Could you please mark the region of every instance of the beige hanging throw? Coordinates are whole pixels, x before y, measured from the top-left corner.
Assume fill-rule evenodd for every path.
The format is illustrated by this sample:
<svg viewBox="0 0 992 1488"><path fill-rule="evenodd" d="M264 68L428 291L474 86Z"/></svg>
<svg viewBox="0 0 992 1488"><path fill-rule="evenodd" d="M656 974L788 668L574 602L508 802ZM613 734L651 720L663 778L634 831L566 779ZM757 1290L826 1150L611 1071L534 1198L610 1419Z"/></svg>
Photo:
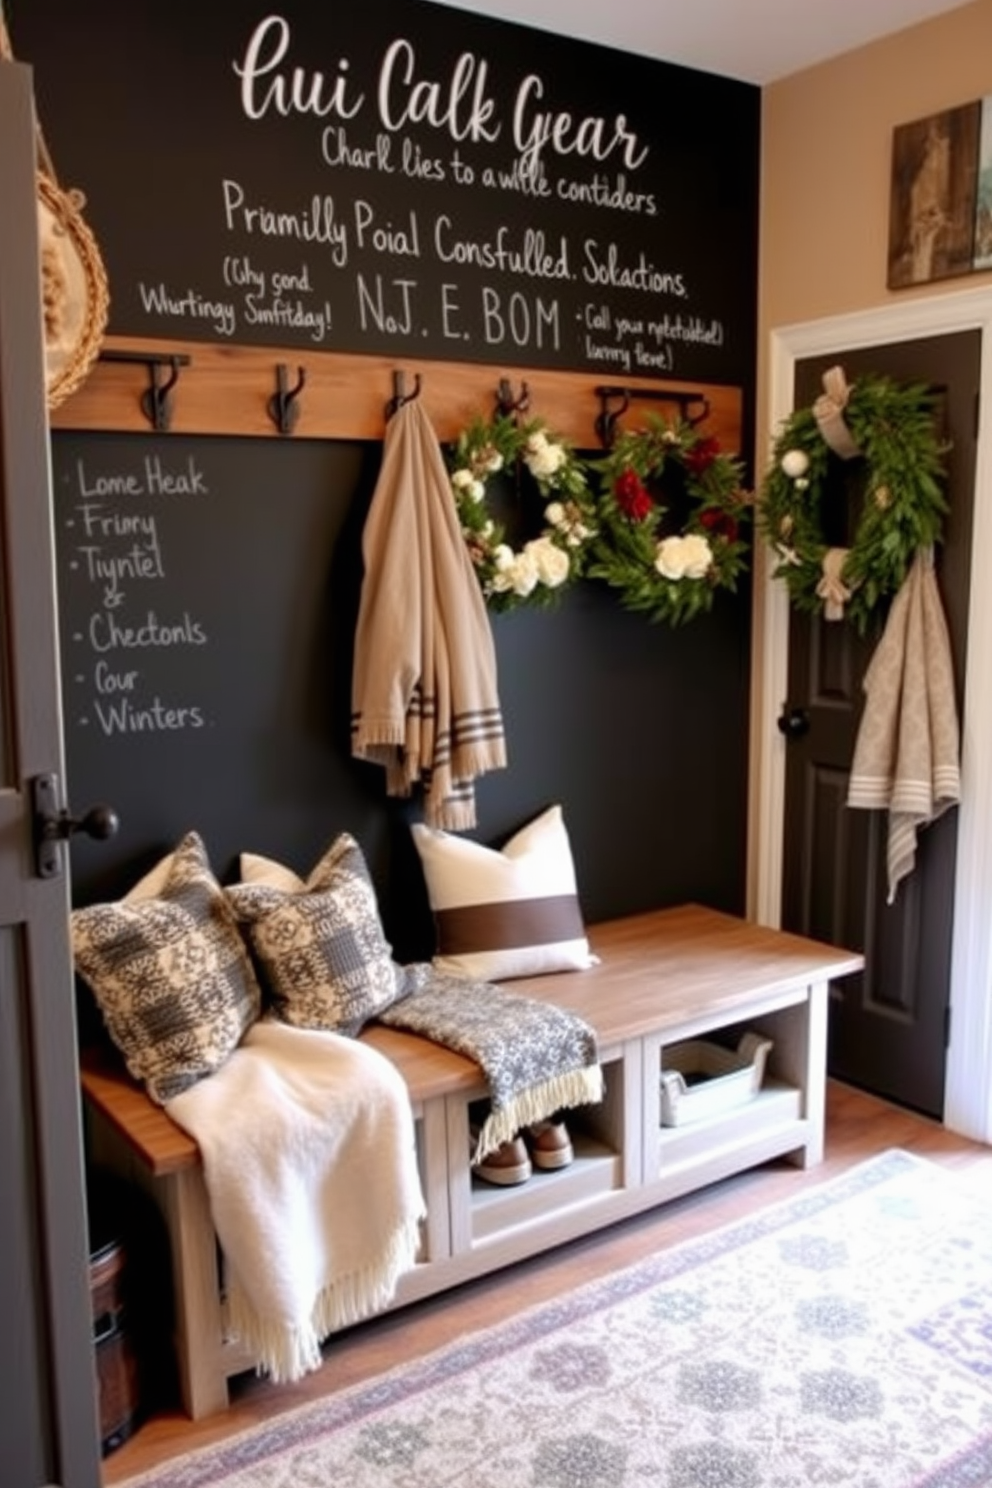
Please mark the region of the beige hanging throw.
<svg viewBox="0 0 992 1488"><path fill-rule="evenodd" d="M83 383L99 353L108 320L109 298L107 279L97 242L82 215L86 200L80 191L61 189L39 127L37 131L37 199L47 405L52 411ZM9 37L0 15L0 62L14 60Z"/></svg>
<svg viewBox="0 0 992 1488"><path fill-rule="evenodd" d="M841 458L847 460L855 457L861 452L844 419L844 413L850 392L842 366L835 366L823 374L824 392L814 401L813 410L820 433L831 450Z"/></svg>
<svg viewBox="0 0 992 1488"><path fill-rule="evenodd" d="M381 467L362 535L364 573L355 637L352 694L351 754L385 767L387 795L408 796L418 782L423 786L425 822L431 827L460 832L476 826L475 778L506 765L504 729L498 695L495 645L484 598L462 536L451 486L438 442L419 397L403 400L387 424Z"/></svg>
<svg viewBox="0 0 992 1488"><path fill-rule="evenodd" d="M900 881L915 868L918 832L961 800L961 782L959 762L960 738L950 641L934 570L933 548L920 549L903 584L892 603L884 631L867 670L863 684L866 700L852 761L847 803L852 808L888 810L888 904L894 903Z"/></svg>

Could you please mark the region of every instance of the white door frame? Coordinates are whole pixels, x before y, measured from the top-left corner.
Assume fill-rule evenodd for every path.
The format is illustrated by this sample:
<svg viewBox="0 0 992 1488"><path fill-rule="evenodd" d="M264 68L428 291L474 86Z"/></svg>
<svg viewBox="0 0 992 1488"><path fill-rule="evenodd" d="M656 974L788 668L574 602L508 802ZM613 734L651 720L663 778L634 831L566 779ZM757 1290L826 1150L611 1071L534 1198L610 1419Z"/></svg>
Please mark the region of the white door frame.
<svg viewBox="0 0 992 1488"><path fill-rule="evenodd" d="M911 300L872 310L784 327L770 333L769 406L772 439L793 410L794 364L803 358L972 329L982 331L981 362L982 416L977 448L967 661L962 726L962 798L959 810L950 996L952 1014L943 1121L948 1128L978 1140L992 1143L992 674L992 377L992 286ZM779 925L782 891L786 743L775 722L787 697L789 612L784 581L771 579L766 543L756 541L750 760L748 914L762 924Z"/></svg>

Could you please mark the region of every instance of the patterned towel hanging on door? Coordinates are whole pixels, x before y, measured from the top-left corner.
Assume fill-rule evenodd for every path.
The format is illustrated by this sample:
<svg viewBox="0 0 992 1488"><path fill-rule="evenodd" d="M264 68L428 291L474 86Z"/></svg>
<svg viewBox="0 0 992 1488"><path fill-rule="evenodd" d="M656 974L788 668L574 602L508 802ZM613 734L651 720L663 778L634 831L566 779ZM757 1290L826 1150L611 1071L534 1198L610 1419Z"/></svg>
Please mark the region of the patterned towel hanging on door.
<svg viewBox="0 0 992 1488"><path fill-rule="evenodd" d="M935 575L932 547L918 551L903 586L893 601L883 635L864 678L866 704L855 747L847 799L848 807L888 810L888 904L894 903L899 882L914 869L918 831L960 800L959 733L950 642Z"/></svg>

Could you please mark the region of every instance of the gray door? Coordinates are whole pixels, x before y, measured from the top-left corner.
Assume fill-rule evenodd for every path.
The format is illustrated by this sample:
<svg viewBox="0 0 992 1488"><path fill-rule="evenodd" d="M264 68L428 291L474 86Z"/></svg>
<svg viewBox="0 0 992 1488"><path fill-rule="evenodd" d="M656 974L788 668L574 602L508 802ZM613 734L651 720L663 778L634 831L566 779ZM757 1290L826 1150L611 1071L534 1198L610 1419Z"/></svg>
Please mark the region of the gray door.
<svg viewBox="0 0 992 1488"><path fill-rule="evenodd" d="M882 630L883 620L862 640L849 625L793 613L790 624L788 698L782 721L789 720L782 918L785 927L865 952L865 972L834 984L830 1006L828 1060L831 1075L938 1118L942 1115L947 1036L957 812L953 809L920 833L916 869L901 885L894 905L886 904L886 813L850 809L845 805L850 766L864 701L861 682ZM960 718L965 670L981 337L976 331L803 360L796 368L795 405L807 408L822 390L822 372L839 362L851 382L866 374L890 375L903 383L925 383L939 391L939 417L953 448L948 461L950 510L937 560L938 583L951 637ZM831 488L837 510L859 499L857 460L848 467L838 461Z"/></svg>
<svg viewBox="0 0 992 1488"><path fill-rule="evenodd" d="M0 1267L0 1483L6 1488L98 1488L100 1476L66 873L43 879L33 871L31 779L62 769L48 437L45 416L30 69L0 61L0 674Z"/></svg>

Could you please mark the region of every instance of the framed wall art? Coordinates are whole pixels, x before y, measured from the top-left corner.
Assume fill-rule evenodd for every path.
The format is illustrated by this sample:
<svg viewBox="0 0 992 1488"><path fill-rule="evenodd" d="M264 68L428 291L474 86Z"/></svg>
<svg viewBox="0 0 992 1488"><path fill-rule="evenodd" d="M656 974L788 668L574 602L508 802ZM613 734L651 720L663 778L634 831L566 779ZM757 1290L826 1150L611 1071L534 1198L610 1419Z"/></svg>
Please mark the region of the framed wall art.
<svg viewBox="0 0 992 1488"><path fill-rule="evenodd" d="M992 268L992 94L983 99L896 127L893 134L887 286L896 289Z"/></svg>

